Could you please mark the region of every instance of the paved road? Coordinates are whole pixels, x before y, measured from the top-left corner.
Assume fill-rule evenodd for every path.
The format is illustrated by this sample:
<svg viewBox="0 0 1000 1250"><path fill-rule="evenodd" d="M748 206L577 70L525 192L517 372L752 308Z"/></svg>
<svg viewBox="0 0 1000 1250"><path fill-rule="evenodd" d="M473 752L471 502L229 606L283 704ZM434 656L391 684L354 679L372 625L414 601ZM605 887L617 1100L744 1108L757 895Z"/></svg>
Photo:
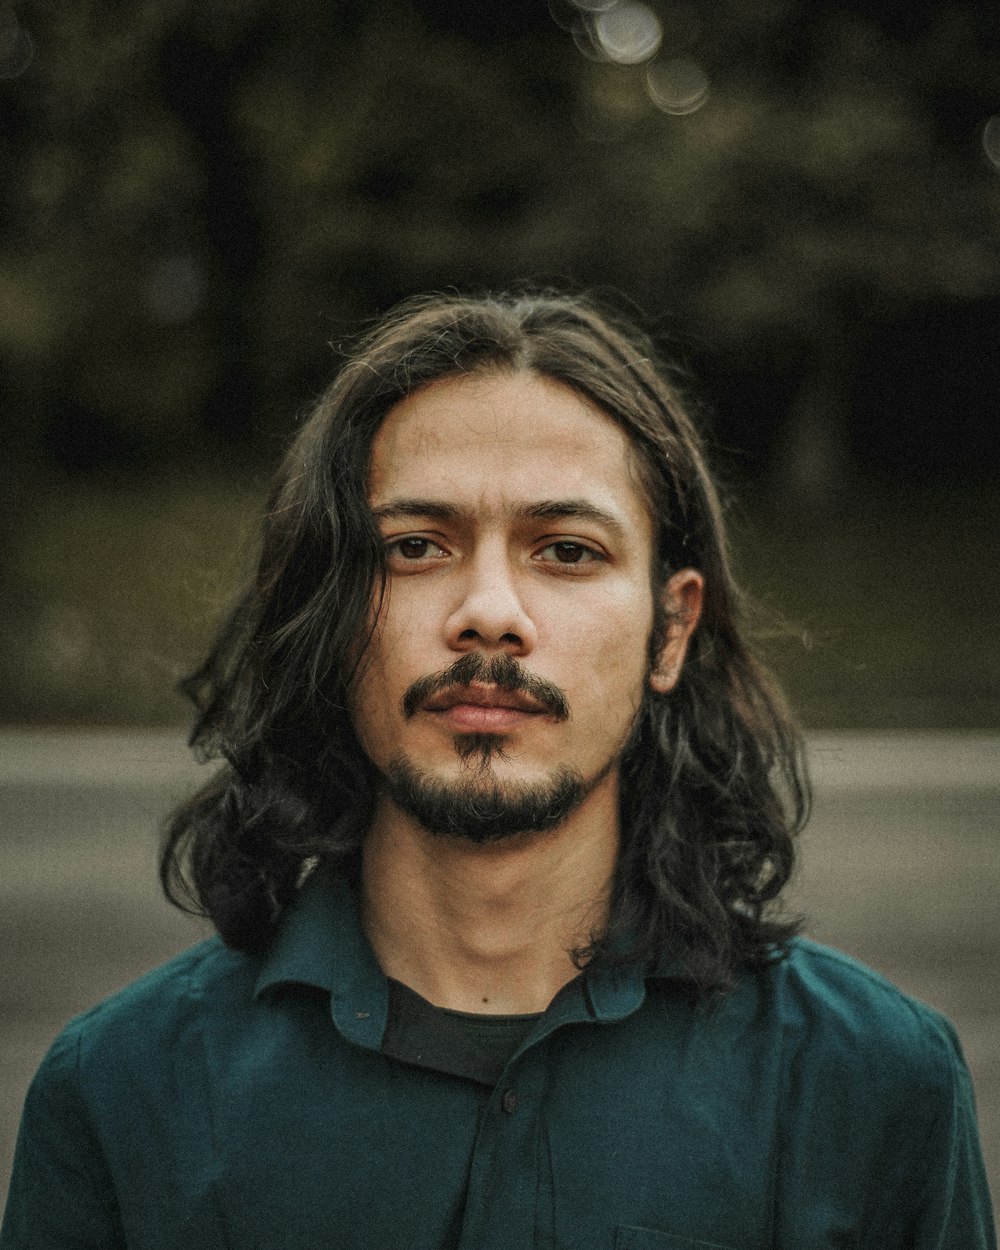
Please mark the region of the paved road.
<svg viewBox="0 0 1000 1250"><path fill-rule="evenodd" d="M908 735L904 736L824 735L810 743L818 804L803 841L803 863L791 900L808 915L811 935L853 953L956 1020L976 1084L984 1142L995 1196L1000 1197L1000 929L1000 735ZM66 1019L201 936L203 927L166 906L156 890L153 865L159 820L174 800L189 791L200 776L177 735L9 731L0 731L0 1103L0 1201L4 1193L23 1092L50 1039Z"/></svg>

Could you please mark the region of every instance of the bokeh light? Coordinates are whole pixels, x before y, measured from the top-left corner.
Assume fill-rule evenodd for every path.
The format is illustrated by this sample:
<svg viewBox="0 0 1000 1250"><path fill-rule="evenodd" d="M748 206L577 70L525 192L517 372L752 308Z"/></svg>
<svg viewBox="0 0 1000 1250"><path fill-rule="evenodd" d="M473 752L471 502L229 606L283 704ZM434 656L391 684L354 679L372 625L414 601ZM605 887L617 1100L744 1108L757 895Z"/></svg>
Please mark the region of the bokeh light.
<svg viewBox="0 0 1000 1250"><path fill-rule="evenodd" d="M573 39L578 51L591 61L606 62L608 58L596 38L590 21L579 20L571 29Z"/></svg>
<svg viewBox="0 0 1000 1250"><path fill-rule="evenodd" d="M688 59L677 58L651 64L646 70L646 82L649 95L656 106L666 113L677 116L693 113L703 106L709 95L709 80L700 66Z"/></svg>
<svg viewBox="0 0 1000 1250"><path fill-rule="evenodd" d="M601 12L594 22L594 39L600 50L608 59L619 64L629 65L642 63L656 54L662 39L662 30L658 16L646 5L637 0L623 0Z"/></svg>

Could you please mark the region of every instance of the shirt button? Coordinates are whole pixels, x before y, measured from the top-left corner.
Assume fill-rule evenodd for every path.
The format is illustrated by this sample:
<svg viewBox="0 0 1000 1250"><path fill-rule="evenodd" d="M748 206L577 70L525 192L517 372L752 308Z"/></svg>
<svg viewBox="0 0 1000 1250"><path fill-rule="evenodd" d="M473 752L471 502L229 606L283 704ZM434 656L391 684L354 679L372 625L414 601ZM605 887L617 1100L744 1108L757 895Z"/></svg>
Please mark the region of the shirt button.
<svg viewBox="0 0 1000 1250"><path fill-rule="evenodd" d="M518 1095L514 1089L509 1088L503 1092L501 1100L501 1106L504 1112L508 1114L512 1114L516 1111L518 1104Z"/></svg>

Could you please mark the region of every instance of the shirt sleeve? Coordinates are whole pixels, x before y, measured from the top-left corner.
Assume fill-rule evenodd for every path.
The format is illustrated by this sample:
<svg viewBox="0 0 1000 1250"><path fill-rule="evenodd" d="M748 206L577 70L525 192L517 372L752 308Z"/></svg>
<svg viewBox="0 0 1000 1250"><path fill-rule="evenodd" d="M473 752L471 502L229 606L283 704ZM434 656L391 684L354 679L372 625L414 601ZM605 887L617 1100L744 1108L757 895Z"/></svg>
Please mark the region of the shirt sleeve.
<svg viewBox="0 0 1000 1250"><path fill-rule="evenodd" d="M54 1043L35 1076L27 1094L16 1147L9 1194L0 1235L0 1250L35 1250L44 1245L63 1250L126 1250L111 1177L91 1118L79 1089L79 1029L71 1025Z"/></svg>
<svg viewBox="0 0 1000 1250"><path fill-rule="evenodd" d="M918 1214L913 1242L913 1250L997 1250L992 1206L979 1137L972 1084L955 1030L948 1020L938 1017L950 1060L951 1090L950 1104L937 1119L921 1152L923 1160L923 1197Z"/></svg>

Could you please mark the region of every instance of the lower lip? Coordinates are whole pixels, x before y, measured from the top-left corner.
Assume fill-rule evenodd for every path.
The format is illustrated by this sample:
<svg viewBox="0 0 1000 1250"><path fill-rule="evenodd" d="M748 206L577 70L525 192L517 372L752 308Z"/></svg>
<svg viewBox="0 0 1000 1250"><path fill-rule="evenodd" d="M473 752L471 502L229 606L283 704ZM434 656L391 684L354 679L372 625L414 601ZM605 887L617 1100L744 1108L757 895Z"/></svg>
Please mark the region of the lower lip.
<svg viewBox="0 0 1000 1250"><path fill-rule="evenodd" d="M442 719L453 731L471 733L478 732L493 733L510 732L525 725L529 720L537 717L538 713L515 708L469 704L457 704L432 714Z"/></svg>

